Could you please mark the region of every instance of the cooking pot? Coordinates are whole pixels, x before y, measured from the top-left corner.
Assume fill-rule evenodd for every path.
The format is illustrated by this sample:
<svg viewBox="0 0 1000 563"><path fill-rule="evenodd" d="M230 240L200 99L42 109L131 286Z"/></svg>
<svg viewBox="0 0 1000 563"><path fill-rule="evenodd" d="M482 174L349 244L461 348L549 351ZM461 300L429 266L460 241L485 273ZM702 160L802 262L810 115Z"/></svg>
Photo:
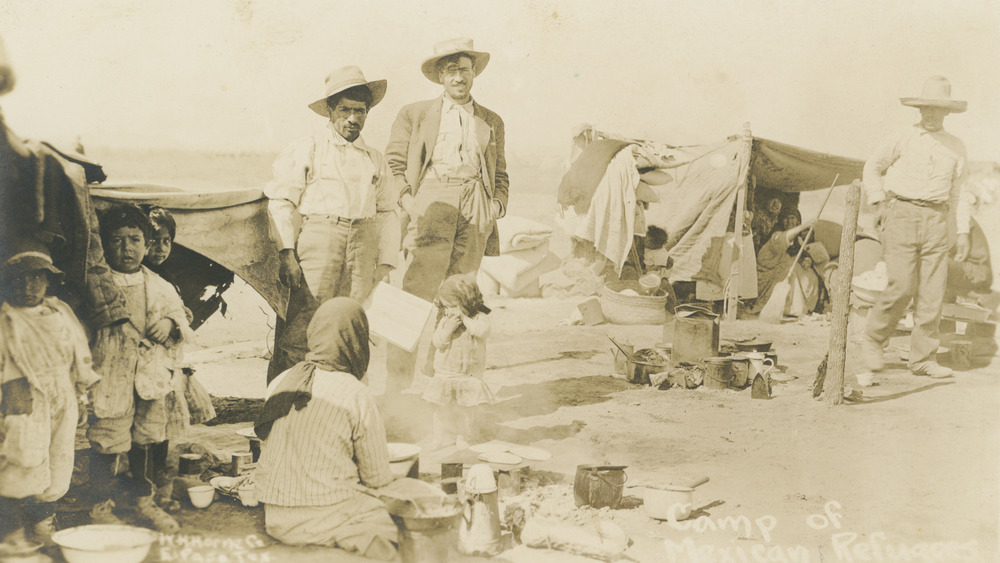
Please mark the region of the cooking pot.
<svg viewBox="0 0 1000 563"><path fill-rule="evenodd" d="M770 351L773 343L773 341L768 339L751 339L753 340L741 341L736 341L734 342L737 348L737 350L747 352L766 352Z"/></svg>

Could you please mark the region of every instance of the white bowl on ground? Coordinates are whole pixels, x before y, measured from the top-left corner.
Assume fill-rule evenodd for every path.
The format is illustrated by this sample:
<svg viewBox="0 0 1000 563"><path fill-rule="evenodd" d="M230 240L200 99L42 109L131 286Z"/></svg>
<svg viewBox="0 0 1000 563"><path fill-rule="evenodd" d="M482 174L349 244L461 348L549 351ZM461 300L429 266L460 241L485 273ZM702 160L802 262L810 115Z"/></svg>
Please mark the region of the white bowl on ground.
<svg viewBox="0 0 1000 563"><path fill-rule="evenodd" d="M870 372L864 372L856 374L856 378L858 382L861 387L869 387L873 385L874 379L874 374Z"/></svg>
<svg viewBox="0 0 1000 563"><path fill-rule="evenodd" d="M85 525L58 531L51 538L60 548L63 556L68 563L105 563L112 561L119 563L140 563L145 559L153 542L157 541L157 534L148 529L124 525Z"/></svg>
<svg viewBox="0 0 1000 563"><path fill-rule="evenodd" d="M198 508L205 508L209 506L214 499L215 489L212 485L196 485L188 488L188 493L192 504Z"/></svg>
<svg viewBox="0 0 1000 563"><path fill-rule="evenodd" d="M643 503L646 514L655 519L675 522L687 519L692 511L694 488L668 486L660 488L645 488L643 495Z"/></svg>

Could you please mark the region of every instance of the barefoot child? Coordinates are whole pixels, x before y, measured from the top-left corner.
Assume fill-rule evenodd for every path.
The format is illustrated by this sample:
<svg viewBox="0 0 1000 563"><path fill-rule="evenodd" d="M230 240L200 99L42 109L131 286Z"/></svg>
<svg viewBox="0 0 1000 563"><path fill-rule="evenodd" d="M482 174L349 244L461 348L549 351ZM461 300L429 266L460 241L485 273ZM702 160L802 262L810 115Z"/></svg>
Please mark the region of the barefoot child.
<svg viewBox="0 0 1000 563"><path fill-rule="evenodd" d="M453 275L442 283L435 301L441 313L431 340L436 350L434 358L434 374L421 397L435 405L433 422L434 438L432 445L434 449L453 444L461 448L469 446L466 440L471 431L472 406L496 403L493 391L483 379L485 368L485 341L491 328L487 315L490 311L484 304L482 295L476 283L468 275Z"/></svg>
<svg viewBox="0 0 1000 563"><path fill-rule="evenodd" d="M94 452L90 465L90 487L99 501L90 513L96 523L114 523L119 519L112 513L115 476L121 472L118 455L127 452L131 477L127 482L139 516L159 531L169 533L179 530L178 523L155 504L154 495L158 487L165 491L170 482L167 467L168 440L184 436L188 426L189 414L184 395L184 376L177 369L181 354L182 341L189 339L191 334L181 300L173 287L142 264L154 232L149 220L138 207L121 205L110 208L101 219L101 234L107 260L116 283L124 293L129 317L126 331L100 331L94 345L95 367L102 378L92 391L93 417L87 435Z"/></svg>
<svg viewBox="0 0 1000 563"><path fill-rule="evenodd" d="M0 276L4 295L0 313L0 538L0 556L14 554L30 540L49 545L54 531L54 503L68 491L74 464L74 440L80 409L77 405L86 398L86 389L99 379L91 368L91 356L83 329L69 307L57 298L45 296L49 287L60 283L63 273L54 267L46 247L34 240L19 242L15 254L0 264Z"/></svg>

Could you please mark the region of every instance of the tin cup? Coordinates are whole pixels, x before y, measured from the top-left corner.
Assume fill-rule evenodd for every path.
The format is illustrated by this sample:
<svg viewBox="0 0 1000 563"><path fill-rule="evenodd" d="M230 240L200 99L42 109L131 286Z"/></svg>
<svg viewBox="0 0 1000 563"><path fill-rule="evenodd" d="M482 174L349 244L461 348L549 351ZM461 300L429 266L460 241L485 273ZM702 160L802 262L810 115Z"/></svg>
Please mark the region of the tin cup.
<svg viewBox="0 0 1000 563"><path fill-rule="evenodd" d="M188 453L186 454L180 454L178 462L178 476L184 476L193 475L201 473L201 464L203 459L203 455Z"/></svg>
<svg viewBox="0 0 1000 563"><path fill-rule="evenodd" d="M232 463L231 476L236 477L240 476L241 473L248 469L252 461L252 453L247 452L232 453Z"/></svg>

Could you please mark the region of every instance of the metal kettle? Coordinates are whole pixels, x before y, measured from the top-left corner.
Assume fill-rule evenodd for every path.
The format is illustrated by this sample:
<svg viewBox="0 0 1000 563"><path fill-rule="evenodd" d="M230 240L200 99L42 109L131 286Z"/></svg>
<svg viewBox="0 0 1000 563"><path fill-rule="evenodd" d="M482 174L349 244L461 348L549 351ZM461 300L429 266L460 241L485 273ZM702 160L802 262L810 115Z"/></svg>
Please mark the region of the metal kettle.
<svg viewBox="0 0 1000 563"><path fill-rule="evenodd" d="M503 550L498 503L498 487L492 468L487 464L476 464L470 468L462 493L463 507L463 522L459 530L459 551L465 555L494 556Z"/></svg>

